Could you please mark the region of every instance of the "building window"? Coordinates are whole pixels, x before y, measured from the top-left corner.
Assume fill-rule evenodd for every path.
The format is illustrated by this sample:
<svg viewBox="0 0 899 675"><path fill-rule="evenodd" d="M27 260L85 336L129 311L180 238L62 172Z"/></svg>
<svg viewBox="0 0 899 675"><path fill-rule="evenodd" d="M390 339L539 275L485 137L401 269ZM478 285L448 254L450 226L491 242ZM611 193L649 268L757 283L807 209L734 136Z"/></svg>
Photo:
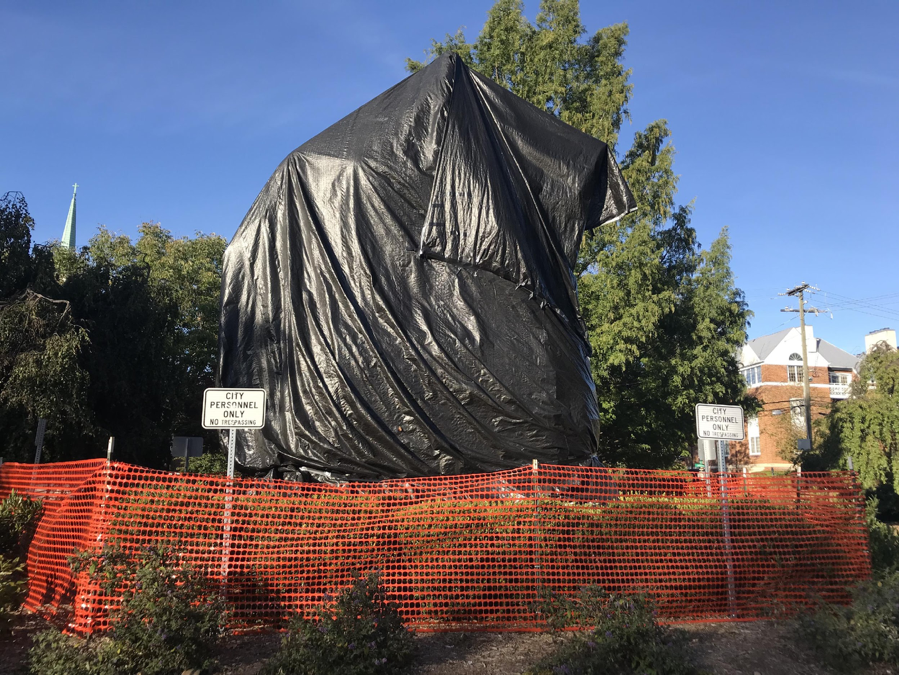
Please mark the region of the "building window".
<svg viewBox="0 0 899 675"><path fill-rule="evenodd" d="M844 372L829 372L830 394L831 398L848 398L851 392L851 377L850 373Z"/></svg>
<svg viewBox="0 0 899 675"><path fill-rule="evenodd" d="M760 435L758 417L749 417L748 422L749 456L760 456Z"/></svg>
<svg viewBox="0 0 899 675"><path fill-rule="evenodd" d="M741 370L748 388L758 386L761 382L761 366L759 365Z"/></svg>
<svg viewBox="0 0 899 675"><path fill-rule="evenodd" d="M831 384L844 385L848 385L850 382L850 377L848 373L840 372L831 372L829 375L829 380Z"/></svg>
<svg viewBox="0 0 899 675"><path fill-rule="evenodd" d="M802 366L798 366L788 365L788 382L795 383L802 383Z"/></svg>
<svg viewBox="0 0 899 675"><path fill-rule="evenodd" d="M802 428L805 428L804 399L790 399L790 403L791 419L794 426Z"/></svg>
<svg viewBox="0 0 899 675"><path fill-rule="evenodd" d="M800 354L796 353L792 353L789 357L788 361L802 361L802 358Z"/></svg>

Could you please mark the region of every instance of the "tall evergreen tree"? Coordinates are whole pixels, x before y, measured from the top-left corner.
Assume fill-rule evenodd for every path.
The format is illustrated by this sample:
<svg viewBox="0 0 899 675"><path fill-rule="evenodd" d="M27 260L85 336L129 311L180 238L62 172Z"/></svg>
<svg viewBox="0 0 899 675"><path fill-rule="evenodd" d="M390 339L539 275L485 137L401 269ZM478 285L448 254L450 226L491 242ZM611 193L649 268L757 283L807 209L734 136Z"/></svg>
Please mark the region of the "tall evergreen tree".
<svg viewBox="0 0 899 675"><path fill-rule="evenodd" d="M675 153L666 120L660 119L635 134L630 148L620 155L620 165L640 207L636 213L586 234L575 271L579 279L579 300L593 352L591 364L601 410L600 454L608 463L647 467L668 467L688 450L694 439L693 406L699 402L748 403L736 361L751 315L730 271L730 246L725 229L707 252L701 250L690 222L692 206L675 204L678 178L673 167ZM542 0L534 25L525 18L521 0L498 0L490 10L478 38L470 44L461 30L439 42L432 41L429 59L449 51L459 54L467 64L524 99L617 149L622 122L630 117L628 107L632 93L631 72L622 65L629 29L625 23L605 27L588 37L580 19L579 0ZM407 68L414 73L425 63L407 59Z"/></svg>

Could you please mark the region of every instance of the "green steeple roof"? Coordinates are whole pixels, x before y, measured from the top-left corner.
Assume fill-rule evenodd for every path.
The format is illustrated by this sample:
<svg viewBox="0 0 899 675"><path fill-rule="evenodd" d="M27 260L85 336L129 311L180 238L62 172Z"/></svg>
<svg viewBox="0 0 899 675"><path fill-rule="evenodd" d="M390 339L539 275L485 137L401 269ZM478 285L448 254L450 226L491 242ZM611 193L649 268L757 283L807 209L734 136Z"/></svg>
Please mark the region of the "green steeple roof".
<svg viewBox="0 0 899 675"><path fill-rule="evenodd" d="M64 231L62 238L62 245L70 249L75 249L76 231L76 195L78 186L76 182L73 187L74 187L73 195L68 214Z"/></svg>

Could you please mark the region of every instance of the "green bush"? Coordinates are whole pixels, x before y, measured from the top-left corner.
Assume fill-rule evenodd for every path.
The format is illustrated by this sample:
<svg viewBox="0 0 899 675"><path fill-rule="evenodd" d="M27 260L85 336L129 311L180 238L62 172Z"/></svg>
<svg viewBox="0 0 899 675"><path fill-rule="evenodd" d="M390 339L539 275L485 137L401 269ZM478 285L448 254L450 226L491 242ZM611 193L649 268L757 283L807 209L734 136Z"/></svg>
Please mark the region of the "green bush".
<svg viewBox="0 0 899 675"><path fill-rule="evenodd" d="M24 555L42 510L42 503L38 500L33 500L12 490L9 496L0 503L0 630L6 630L12 622L14 613L18 610L27 593L27 579L24 567L20 560Z"/></svg>
<svg viewBox="0 0 899 675"><path fill-rule="evenodd" d="M207 452L199 457L191 458L189 462L188 474L215 475L223 476L227 474L227 455L217 452Z"/></svg>
<svg viewBox="0 0 899 675"><path fill-rule="evenodd" d="M228 595L237 609L231 620L241 627L281 625L297 601L311 605L327 591L346 581L348 569L376 569L385 565L386 531L376 525L386 499L349 490L280 481L254 481L249 489L234 490L230 519L232 550L252 550L253 556L234 557L229 566ZM169 474L151 474L121 492L109 514L109 541L132 547L154 540L181 551L196 565L213 567L221 564L224 516L227 503L226 482L217 477L190 475L173 480ZM295 575L286 575L284 570L295 570ZM265 608L260 606L259 598L265 598Z"/></svg>
<svg viewBox="0 0 899 675"><path fill-rule="evenodd" d="M659 611L666 617L700 616L707 614L726 583L720 510L717 504L695 498L632 494L601 505L559 504L548 501L540 507L545 526L538 536L538 545L542 552L541 565L551 590L572 596L585 586L598 585L611 592L622 594L633 594L652 589ZM695 572L700 566L704 566L702 575Z"/></svg>
<svg viewBox="0 0 899 675"><path fill-rule="evenodd" d="M866 504L866 522L868 530L872 567L874 571L884 574L899 571L899 536L891 526L880 521L877 516L880 501L876 498L870 498Z"/></svg>
<svg viewBox="0 0 899 675"><path fill-rule="evenodd" d="M73 572L87 574L109 597L121 597L121 606L110 611L111 633L81 640L44 635L31 652L31 673L76 672L53 669L64 668L66 663L83 664L87 675L135 674L148 675L177 675L188 669L204 669L214 665L211 656L225 625L224 603L210 582L196 569L179 561L177 554L170 549L147 547L136 557L118 548L106 548L99 552L81 552L70 560Z"/></svg>
<svg viewBox="0 0 899 675"><path fill-rule="evenodd" d="M669 619L727 615L732 611L728 595L728 560L721 503L717 497L629 493L603 503L568 502L558 499L442 501L430 500L396 510L392 522L399 554L411 570L411 598L426 619L459 624L530 620L529 605L535 586L573 597L583 586L598 585L619 595L651 591L661 616ZM773 614L812 588L832 601L848 596L843 589L859 580L858 564L835 531L844 525L832 517L842 502L827 503L827 522L816 522L816 511L736 494L728 502L735 611L750 615ZM804 499L817 505L830 497L807 490ZM853 505L845 510L847 529L857 514Z"/></svg>
<svg viewBox="0 0 899 675"><path fill-rule="evenodd" d="M281 483L282 487L255 490L240 497L234 520L233 546L255 551L252 564L240 569L246 578L266 585L262 591L247 583L229 584L229 597L244 593L257 596L261 592L279 606L277 620L291 613L291 606L300 598L302 603L312 604L328 592L346 583L348 570L379 569L385 564L390 532L379 525L385 510L383 497L323 486L308 486L296 483Z"/></svg>
<svg viewBox="0 0 899 675"><path fill-rule="evenodd" d="M840 665L844 671L859 665L884 662L899 667L899 572L894 572L860 583L853 591L853 600L850 606L843 606L820 603L816 611L800 614L796 619L801 636L817 647L817 651L830 662Z"/></svg>
<svg viewBox="0 0 899 675"><path fill-rule="evenodd" d="M24 566L13 560L0 556L0 631L6 631L12 622L14 613L20 606L27 592L27 582L24 571Z"/></svg>
<svg viewBox="0 0 899 675"><path fill-rule="evenodd" d="M352 585L344 590L332 601L326 596L326 603L317 608L315 621L299 616L292 620L289 633L284 639L280 650L263 668L260 675L365 675L379 673L395 673L403 671L410 664L413 648L412 635L403 625L395 604L389 602L376 574L355 577Z"/></svg>
<svg viewBox="0 0 899 675"><path fill-rule="evenodd" d="M529 603L534 583L533 570L537 561L528 535L534 530L535 514L533 502L524 500L489 501L485 500L463 500L457 501L430 500L398 510L393 517L393 529L400 554L409 564L412 587L412 599L417 602L422 616L434 621L449 623L478 623L529 618Z"/></svg>
<svg viewBox="0 0 899 675"><path fill-rule="evenodd" d="M8 497L0 502L0 555L11 559L22 557L42 511L42 502L22 495L13 489Z"/></svg>
<svg viewBox="0 0 899 675"><path fill-rule="evenodd" d="M650 673L657 675L693 675L699 672L688 659L682 636L658 625L654 602L647 595L623 595L607 592L596 586L583 588L575 599L547 593L536 609L554 629L575 627L583 630L576 633L557 651L541 661L530 671L531 675L574 675Z"/></svg>
<svg viewBox="0 0 899 675"><path fill-rule="evenodd" d="M110 667L109 659L116 654L108 637L83 639L62 633L56 630L49 629L34 636L30 662L30 672L45 675L86 675L111 674L115 671Z"/></svg>

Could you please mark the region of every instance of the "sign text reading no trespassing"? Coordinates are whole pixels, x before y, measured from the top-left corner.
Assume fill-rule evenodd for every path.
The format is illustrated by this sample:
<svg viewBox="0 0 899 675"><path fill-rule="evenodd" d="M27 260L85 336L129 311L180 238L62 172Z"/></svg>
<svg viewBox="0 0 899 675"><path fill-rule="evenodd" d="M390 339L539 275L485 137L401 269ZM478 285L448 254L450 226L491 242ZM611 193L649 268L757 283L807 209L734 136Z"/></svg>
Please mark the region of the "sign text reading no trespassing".
<svg viewBox="0 0 899 675"><path fill-rule="evenodd" d="M265 391L261 389L233 389L211 388L204 391L202 427L209 429L253 428L262 428L265 424Z"/></svg>
<svg viewBox="0 0 899 675"><path fill-rule="evenodd" d="M701 439L732 440L743 441L745 437L743 411L740 406L732 406L709 404L697 404L695 408L697 437Z"/></svg>

